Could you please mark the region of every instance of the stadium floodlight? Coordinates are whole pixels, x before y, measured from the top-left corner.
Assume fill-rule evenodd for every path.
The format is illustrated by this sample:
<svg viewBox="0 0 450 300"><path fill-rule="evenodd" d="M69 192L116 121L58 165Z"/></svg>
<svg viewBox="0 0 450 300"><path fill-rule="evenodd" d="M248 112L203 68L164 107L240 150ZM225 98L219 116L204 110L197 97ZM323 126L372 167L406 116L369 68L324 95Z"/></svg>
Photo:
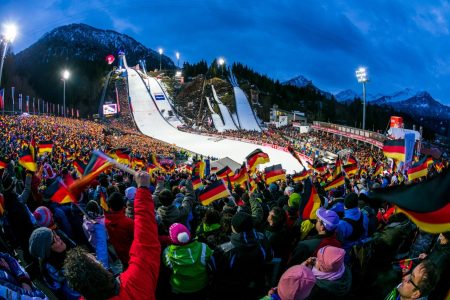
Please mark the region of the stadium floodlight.
<svg viewBox="0 0 450 300"><path fill-rule="evenodd" d="M221 72L223 78L223 70L224 66L223 68L225 62L224 58L220 57L218 60L218 63L221 67Z"/></svg>
<svg viewBox="0 0 450 300"><path fill-rule="evenodd" d="M160 66L159 70L161 71L162 67L161 69L161 62L163 51L162 47L161 49L160 47L158 51L159 52L160 58Z"/></svg>
<svg viewBox="0 0 450 300"><path fill-rule="evenodd" d="M0 85L1 87L2 72L3 66L7 51L8 43L12 43L14 40L17 34L17 29L16 25L12 24L7 24L3 25L4 30L2 35L3 47L3 52L1 57L0 66Z"/></svg>
<svg viewBox="0 0 450 300"><path fill-rule="evenodd" d="M355 73L358 81L358 83L362 83L363 91L363 116L362 129L365 130L366 109L366 90L365 85L368 81L368 78L366 70L364 67L360 67Z"/></svg>
<svg viewBox="0 0 450 300"><path fill-rule="evenodd" d="M176 52L177 66L179 70L179 65L180 53L178 52Z"/></svg>
<svg viewBox="0 0 450 300"><path fill-rule="evenodd" d="M66 84L66 80L68 80L70 76L70 72L68 70L64 70L62 73L63 89L63 116L66 117L66 106L65 102L66 96L65 90Z"/></svg>

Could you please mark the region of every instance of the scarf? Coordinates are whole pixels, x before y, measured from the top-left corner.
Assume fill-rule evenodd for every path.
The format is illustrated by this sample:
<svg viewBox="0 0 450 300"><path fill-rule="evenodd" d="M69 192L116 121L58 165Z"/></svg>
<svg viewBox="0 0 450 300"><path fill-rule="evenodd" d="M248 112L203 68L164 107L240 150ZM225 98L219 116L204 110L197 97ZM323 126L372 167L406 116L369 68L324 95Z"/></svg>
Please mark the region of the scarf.
<svg viewBox="0 0 450 300"><path fill-rule="evenodd" d="M345 271L345 264L342 264L339 270L335 272L324 272L320 271L315 267L314 266L312 270L315 277L320 280L328 280L332 281L340 279L343 275Z"/></svg>

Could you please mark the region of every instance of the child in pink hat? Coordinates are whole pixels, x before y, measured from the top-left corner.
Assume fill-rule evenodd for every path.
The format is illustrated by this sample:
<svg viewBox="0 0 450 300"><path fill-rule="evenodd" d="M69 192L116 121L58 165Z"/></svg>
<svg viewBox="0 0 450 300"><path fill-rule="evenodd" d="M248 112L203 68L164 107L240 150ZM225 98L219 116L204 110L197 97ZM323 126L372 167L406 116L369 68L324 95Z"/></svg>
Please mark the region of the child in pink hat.
<svg viewBox="0 0 450 300"><path fill-rule="evenodd" d="M316 279L310 268L305 265L295 265L284 272L279 281L277 288L271 289L266 297L262 298L262 300L271 300L269 299L278 300L278 299L285 300L301 300L305 299L310 295L311 291L315 285Z"/></svg>

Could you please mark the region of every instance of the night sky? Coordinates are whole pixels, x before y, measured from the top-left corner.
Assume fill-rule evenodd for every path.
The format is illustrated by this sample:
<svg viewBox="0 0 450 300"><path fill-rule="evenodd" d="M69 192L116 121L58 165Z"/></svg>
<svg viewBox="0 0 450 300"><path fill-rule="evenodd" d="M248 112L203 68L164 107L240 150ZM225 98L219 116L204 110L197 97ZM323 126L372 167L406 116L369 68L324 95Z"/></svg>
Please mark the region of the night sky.
<svg viewBox="0 0 450 300"><path fill-rule="evenodd" d="M100 29L110 29L127 34L153 50L164 48L164 54L171 57L176 64L175 52L180 51L182 61L194 63L202 59L210 62L219 57L224 57L227 63L240 62L269 77L284 81L301 74L312 80L317 87L333 93L350 88L360 93L361 85L356 82L355 71L359 66L367 67L370 81L367 86L367 93L390 93L407 87L418 91L427 90L438 101L450 105L450 1L306 1L302 0L282 1L226 0L222 1L194 0L101 1L91 0L64 1L50 0L25 1L15 0L2 0L0 4L0 23L15 22L19 28L19 34L13 44L13 50L17 53L34 43L45 33L59 26L75 23L84 23Z"/></svg>

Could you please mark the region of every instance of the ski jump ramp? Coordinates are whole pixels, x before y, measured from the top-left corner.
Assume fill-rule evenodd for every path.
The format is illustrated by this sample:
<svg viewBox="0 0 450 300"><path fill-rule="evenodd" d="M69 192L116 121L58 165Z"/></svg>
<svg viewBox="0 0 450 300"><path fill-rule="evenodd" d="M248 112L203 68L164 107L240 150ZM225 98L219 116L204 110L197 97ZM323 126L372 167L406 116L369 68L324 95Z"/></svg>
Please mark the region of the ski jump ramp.
<svg viewBox="0 0 450 300"><path fill-rule="evenodd" d="M160 84L156 78L145 75L142 78L148 86L149 90L154 101L161 114L171 125L176 127L184 124L178 119L178 117L174 109L168 100L166 93L163 90Z"/></svg>
<svg viewBox="0 0 450 300"><path fill-rule="evenodd" d="M230 130L238 130L238 129L234 122L233 118L232 118L228 108L222 103L217 94L215 90L213 85L211 85L212 93L213 91L213 96L216 102L217 103L224 122L225 129Z"/></svg>
<svg viewBox="0 0 450 300"><path fill-rule="evenodd" d="M130 104L134 119L137 126L142 133L146 135L205 156L210 156L219 158L228 157L239 163L243 162L248 154L257 148L261 149L269 155L271 162L263 166L269 166L273 164L282 164L284 169L289 173L300 172L303 168L296 159L286 152L272 148L239 141L206 136L190 133L180 131L165 120L149 93L146 86L139 75L135 70L128 68L128 77Z"/></svg>

